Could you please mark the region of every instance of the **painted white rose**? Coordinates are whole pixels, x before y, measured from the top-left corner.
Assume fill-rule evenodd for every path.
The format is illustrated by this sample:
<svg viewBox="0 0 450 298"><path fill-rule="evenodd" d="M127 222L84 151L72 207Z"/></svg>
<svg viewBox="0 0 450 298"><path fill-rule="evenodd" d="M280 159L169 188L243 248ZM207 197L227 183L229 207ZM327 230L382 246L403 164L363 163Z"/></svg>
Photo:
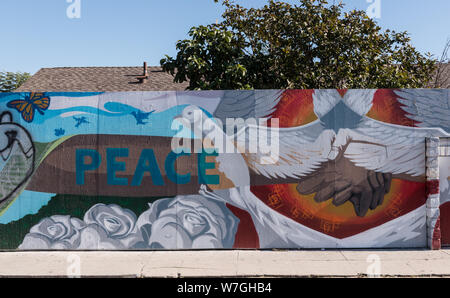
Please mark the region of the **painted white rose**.
<svg viewBox="0 0 450 298"><path fill-rule="evenodd" d="M66 249L77 249L80 243L80 230L86 226L84 222L79 219L68 216L56 215L42 220L36 225L31 228L29 233L25 237L22 243L18 249L27 250Z"/></svg>
<svg viewBox="0 0 450 298"><path fill-rule="evenodd" d="M81 232L81 241L79 249L127 249L132 248L138 242L142 241L142 237L141 232L137 229L135 224L137 217L131 210L126 209L114 204L110 205L100 204L96 204L85 213L84 221L87 226Z"/></svg>
<svg viewBox="0 0 450 298"><path fill-rule="evenodd" d="M218 248L230 248L233 246L237 225L239 221L223 203L211 200L199 195L189 195L185 196L178 196L172 199L161 199L150 205L150 209L141 214L137 222L137 226L142 232L146 243L149 248L158 249L195 249Z"/></svg>

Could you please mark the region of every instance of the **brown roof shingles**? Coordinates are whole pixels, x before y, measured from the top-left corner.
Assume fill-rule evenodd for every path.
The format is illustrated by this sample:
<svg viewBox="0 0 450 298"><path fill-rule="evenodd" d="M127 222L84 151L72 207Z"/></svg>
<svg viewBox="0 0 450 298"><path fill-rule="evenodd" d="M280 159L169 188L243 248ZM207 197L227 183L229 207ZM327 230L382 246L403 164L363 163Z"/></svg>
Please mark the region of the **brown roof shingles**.
<svg viewBox="0 0 450 298"><path fill-rule="evenodd" d="M180 83L174 83L171 75L165 72L159 67L148 67L148 73L149 77L147 81L139 83L137 77L143 75L143 67L60 67L56 68L42 68L19 88L15 92L71 92L104 92L127 91L158 91L175 90L173 91L185 90L188 85L188 82Z"/></svg>
<svg viewBox="0 0 450 298"><path fill-rule="evenodd" d="M15 92L30 92L34 91L39 92L107 92L130 91L179 91L184 90L189 86L188 82L180 83L174 83L171 75L162 71L161 67L148 67L149 79L140 84L137 77L142 76L143 72L143 67L59 67L57 68L42 68L19 88ZM450 88L450 64L444 64L439 86L441 88ZM430 81L430 87L434 87L435 77Z"/></svg>

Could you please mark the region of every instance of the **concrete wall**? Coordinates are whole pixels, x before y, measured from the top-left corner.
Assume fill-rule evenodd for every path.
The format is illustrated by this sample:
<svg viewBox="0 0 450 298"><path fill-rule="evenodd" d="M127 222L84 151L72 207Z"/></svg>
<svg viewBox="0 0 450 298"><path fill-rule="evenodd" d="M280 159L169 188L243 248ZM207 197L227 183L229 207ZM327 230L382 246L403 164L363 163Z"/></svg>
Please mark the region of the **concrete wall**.
<svg viewBox="0 0 450 298"><path fill-rule="evenodd" d="M439 138L450 137L450 98L448 90L286 90L96 93L0 93L0 249L39 250L53 249L76 250L126 250L236 248L329 248L436 247L440 246L439 188L438 154Z"/></svg>

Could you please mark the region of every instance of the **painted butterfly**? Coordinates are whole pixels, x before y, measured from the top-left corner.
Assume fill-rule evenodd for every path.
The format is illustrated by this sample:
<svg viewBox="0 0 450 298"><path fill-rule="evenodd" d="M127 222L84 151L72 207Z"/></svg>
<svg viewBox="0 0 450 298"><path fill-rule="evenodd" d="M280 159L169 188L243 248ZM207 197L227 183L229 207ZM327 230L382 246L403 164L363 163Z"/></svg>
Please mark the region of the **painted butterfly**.
<svg viewBox="0 0 450 298"><path fill-rule="evenodd" d="M50 104L50 97L43 93L33 92L25 96L25 99L13 100L7 103L7 107L15 109L21 113L22 117L25 121L30 123L33 121L36 109L42 116L45 110L47 110Z"/></svg>

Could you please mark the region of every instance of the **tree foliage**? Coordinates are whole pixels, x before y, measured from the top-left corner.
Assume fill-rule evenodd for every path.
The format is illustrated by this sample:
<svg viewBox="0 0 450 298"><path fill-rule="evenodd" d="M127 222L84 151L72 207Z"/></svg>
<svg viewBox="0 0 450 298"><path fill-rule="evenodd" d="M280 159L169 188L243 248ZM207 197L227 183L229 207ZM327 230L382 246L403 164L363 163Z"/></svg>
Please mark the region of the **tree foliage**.
<svg viewBox="0 0 450 298"><path fill-rule="evenodd" d="M15 90L21 86L24 82L28 80L31 76L29 73L23 72L0 72L0 92L11 92Z"/></svg>
<svg viewBox="0 0 450 298"><path fill-rule="evenodd" d="M172 74L175 82L189 81L189 89L271 89L352 88L415 88L427 86L437 63L429 54L423 55L413 47L407 32L384 31L362 11L344 12L344 4L330 5L324 0L300 0L298 5L271 0L262 8L246 8L229 0L224 0L225 11L222 22L205 26L192 27L189 33L189 38L176 43L177 54L175 58L167 56L160 62L164 70Z"/></svg>

